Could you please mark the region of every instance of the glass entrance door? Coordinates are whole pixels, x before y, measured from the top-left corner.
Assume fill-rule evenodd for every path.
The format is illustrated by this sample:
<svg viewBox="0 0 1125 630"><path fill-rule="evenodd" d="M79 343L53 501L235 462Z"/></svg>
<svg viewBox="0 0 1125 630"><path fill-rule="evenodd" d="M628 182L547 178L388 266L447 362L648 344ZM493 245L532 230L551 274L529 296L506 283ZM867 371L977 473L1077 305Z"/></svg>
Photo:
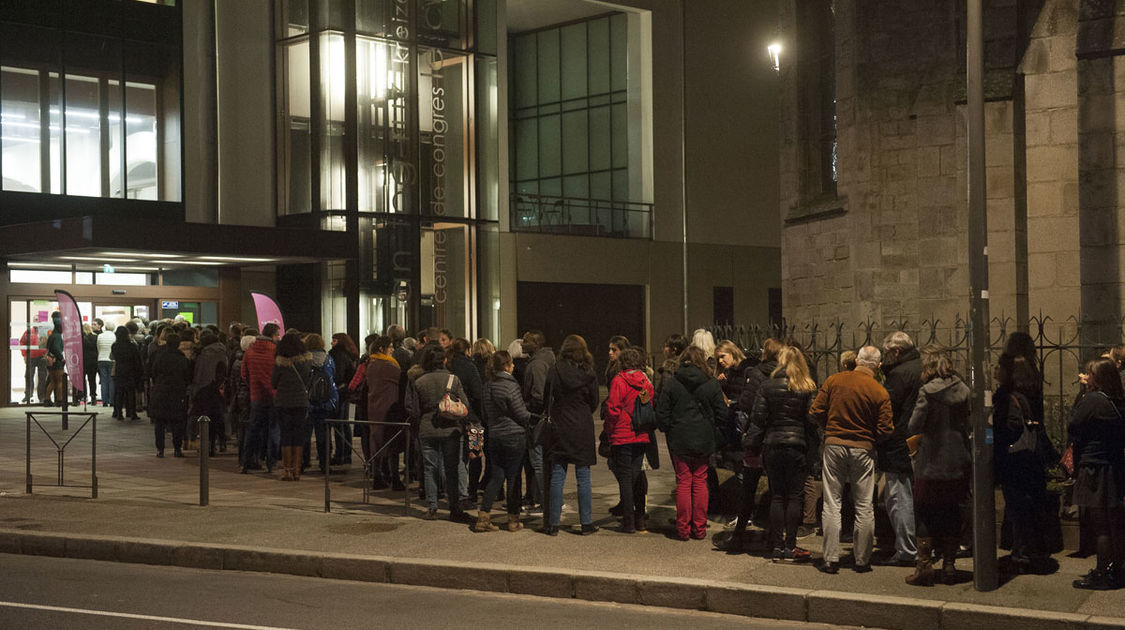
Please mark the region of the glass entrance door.
<svg viewBox="0 0 1125 630"><path fill-rule="evenodd" d="M10 300L9 358L10 372L9 403L20 403L41 402L47 386L47 370L45 356L46 341L53 327L50 315L58 309L58 303L52 298ZM91 302L77 301L84 323L90 322Z"/></svg>

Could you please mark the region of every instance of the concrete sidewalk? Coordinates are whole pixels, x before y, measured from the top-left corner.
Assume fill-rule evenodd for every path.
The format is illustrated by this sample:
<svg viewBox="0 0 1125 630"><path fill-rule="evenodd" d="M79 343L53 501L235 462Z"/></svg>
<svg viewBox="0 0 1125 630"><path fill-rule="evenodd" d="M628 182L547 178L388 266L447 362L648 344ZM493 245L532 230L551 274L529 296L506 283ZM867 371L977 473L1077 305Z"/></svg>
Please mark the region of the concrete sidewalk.
<svg viewBox="0 0 1125 630"><path fill-rule="evenodd" d="M563 533L553 539L531 531L473 534L465 524L420 520L421 506L405 512L401 493L379 492L368 505L361 502L361 473L355 468L333 478L333 513L323 514L323 478L308 474L298 483L282 483L265 475L239 475L233 453L212 459L210 507L198 507L198 459L155 459L150 423L117 423L104 414L98 427L99 499L91 500L83 489L37 487L34 495L24 495L24 426L22 409L3 409L0 418L0 551L296 574L661 605L775 618L894 628L970 628L1015 620L1025 628L1125 627L1125 591L1092 592L1073 589L1069 583L1091 567L1093 560L1057 556L1061 570L1049 576L1017 576L992 593L977 593L968 582L954 586L911 588L902 583L910 569L877 567L872 574L823 575L810 566L774 565L759 555L727 555L706 542L680 542L670 537L672 475L667 465L650 474L650 535L616 534L607 510L616 500L616 484L603 462L593 469L596 520L608 529L588 538ZM89 437L80 434L67 450L67 482L89 484ZM54 481L54 447L33 428L33 473L39 482ZM809 537L801 543L817 554L821 540ZM566 502L576 505L573 479L568 480ZM577 520L574 511L563 514L564 525ZM971 561L962 561L958 567L971 571Z"/></svg>

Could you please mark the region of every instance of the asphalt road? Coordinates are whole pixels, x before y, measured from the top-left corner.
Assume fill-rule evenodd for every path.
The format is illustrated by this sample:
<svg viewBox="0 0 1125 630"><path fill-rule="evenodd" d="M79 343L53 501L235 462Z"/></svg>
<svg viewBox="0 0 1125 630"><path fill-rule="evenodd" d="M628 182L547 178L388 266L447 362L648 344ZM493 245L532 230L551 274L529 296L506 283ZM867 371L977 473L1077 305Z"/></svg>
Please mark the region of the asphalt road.
<svg viewBox="0 0 1125 630"><path fill-rule="evenodd" d="M515 628L634 628L648 630L667 627L728 630L733 625L745 628L828 628L824 625L750 619L712 613L512 595L340 581L269 574L201 570L94 561L0 554L0 628L85 630L90 629L237 628L241 629L440 628L500 627Z"/></svg>

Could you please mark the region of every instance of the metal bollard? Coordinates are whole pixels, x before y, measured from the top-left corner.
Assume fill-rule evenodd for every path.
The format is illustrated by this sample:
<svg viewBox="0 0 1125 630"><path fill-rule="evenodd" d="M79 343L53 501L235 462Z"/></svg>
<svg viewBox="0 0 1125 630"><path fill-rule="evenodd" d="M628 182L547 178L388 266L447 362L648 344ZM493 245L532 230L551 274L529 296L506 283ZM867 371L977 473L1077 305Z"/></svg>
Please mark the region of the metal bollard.
<svg viewBox="0 0 1125 630"><path fill-rule="evenodd" d="M209 460L209 428L210 418L207 416L200 416L198 420L200 428L199 457L200 459L200 475L199 502L200 506L207 506L209 502L209 472L208 468Z"/></svg>

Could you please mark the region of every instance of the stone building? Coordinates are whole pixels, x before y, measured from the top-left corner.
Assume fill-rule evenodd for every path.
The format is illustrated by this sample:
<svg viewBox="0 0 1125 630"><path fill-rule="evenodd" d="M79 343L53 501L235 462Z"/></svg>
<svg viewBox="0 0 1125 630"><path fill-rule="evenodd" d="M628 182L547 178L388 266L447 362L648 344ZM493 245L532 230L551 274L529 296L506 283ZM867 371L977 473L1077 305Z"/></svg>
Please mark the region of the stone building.
<svg viewBox="0 0 1125 630"><path fill-rule="evenodd" d="M784 312L789 321L919 321L936 318L948 323L969 310L964 0L900 1L788 0L780 4L780 33L789 53L781 56L782 134L780 157ZM1123 71L1121 57L1125 11L1124 3L1075 0L988 0L984 1L986 166L991 315L1023 324L1040 313L1058 323L1073 317L1104 338L1120 336L1122 236L1118 217L1122 204L1117 156Z"/></svg>

